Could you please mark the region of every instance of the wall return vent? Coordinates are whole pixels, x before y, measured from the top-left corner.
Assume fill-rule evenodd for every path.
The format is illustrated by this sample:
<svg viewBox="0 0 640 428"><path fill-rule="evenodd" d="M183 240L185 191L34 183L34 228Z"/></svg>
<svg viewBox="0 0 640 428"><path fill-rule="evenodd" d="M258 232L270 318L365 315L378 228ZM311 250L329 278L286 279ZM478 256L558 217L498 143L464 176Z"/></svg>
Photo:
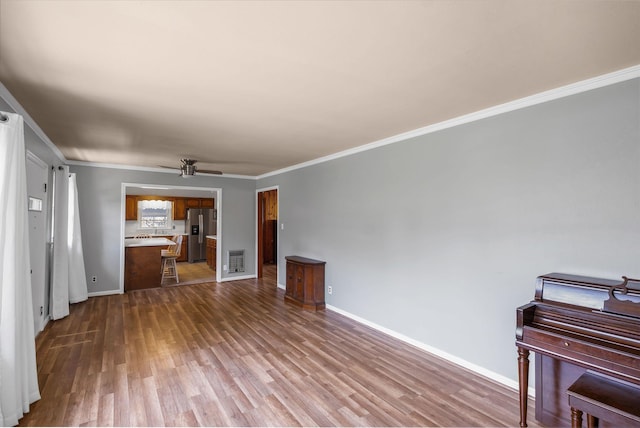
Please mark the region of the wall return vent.
<svg viewBox="0 0 640 428"><path fill-rule="evenodd" d="M245 272L245 250L228 250L228 272L232 273L233 272Z"/></svg>

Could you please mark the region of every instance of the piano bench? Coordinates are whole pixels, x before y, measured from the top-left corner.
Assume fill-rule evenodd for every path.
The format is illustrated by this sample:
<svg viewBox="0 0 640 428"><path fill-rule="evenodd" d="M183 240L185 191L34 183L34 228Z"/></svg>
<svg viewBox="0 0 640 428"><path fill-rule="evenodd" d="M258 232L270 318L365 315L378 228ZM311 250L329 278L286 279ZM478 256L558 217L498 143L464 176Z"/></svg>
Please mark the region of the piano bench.
<svg viewBox="0 0 640 428"><path fill-rule="evenodd" d="M605 420L617 427L630 426L640 426L640 387L636 387L626 383L592 373L587 371L574 382L567 390L568 398L571 409L571 418L572 428L580 428L582 424L582 414L586 413L589 428L597 428L599 419Z"/></svg>

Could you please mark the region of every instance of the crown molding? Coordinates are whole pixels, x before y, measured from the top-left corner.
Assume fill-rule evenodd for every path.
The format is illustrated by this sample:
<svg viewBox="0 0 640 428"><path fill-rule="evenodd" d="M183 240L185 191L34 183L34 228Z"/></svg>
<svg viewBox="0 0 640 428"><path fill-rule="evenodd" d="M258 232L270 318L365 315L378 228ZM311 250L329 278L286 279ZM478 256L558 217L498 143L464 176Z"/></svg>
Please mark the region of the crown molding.
<svg viewBox="0 0 640 428"><path fill-rule="evenodd" d="M546 91L485 109L410 131L370 143L305 162L257 176L258 180L333 160L380 147L405 141L409 139L465 124L509 112L596 89L640 77L640 64L634 66Z"/></svg>
<svg viewBox="0 0 640 428"><path fill-rule="evenodd" d="M119 164L101 163L73 160L69 160L65 163L69 165L103 168L127 170L133 171L156 172L177 175L177 169L162 168L156 167L149 167L130 165ZM196 176L203 176L216 177L245 179L256 180L256 176L252 176L233 174L209 174L201 172L196 172Z"/></svg>
<svg viewBox="0 0 640 428"><path fill-rule="evenodd" d="M14 112L23 116L24 121L34 132L55 154L64 163L68 162L66 158L63 154L48 137L35 121L9 91L1 81L0 83L0 96L14 111Z"/></svg>
<svg viewBox="0 0 640 428"><path fill-rule="evenodd" d="M517 110L625 81L640 77L640 64L634 66L529 96L434 124L332 154L256 176L230 174L214 175L198 173L202 175L255 180L271 177L295 170L330 161L380 147L405 141L409 139ZM64 163L72 165L167 173L174 173L169 169L135 166L67 160L61 152L2 83L0 81L0 95L15 112L23 116L26 123Z"/></svg>

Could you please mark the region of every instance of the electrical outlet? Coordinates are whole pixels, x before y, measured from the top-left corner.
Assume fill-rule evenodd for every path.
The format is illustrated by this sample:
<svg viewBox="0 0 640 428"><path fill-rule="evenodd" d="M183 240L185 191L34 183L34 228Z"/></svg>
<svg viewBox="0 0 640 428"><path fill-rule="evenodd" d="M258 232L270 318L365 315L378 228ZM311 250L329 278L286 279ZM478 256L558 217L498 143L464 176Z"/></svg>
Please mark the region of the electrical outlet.
<svg viewBox="0 0 640 428"><path fill-rule="evenodd" d="M330 294L331 296L332 292L332 286L328 286L328 294Z"/></svg>
<svg viewBox="0 0 640 428"><path fill-rule="evenodd" d="M227 265L225 265L227 264L223 265L223 270L226 271L227 271Z"/></svg>
<svg viewBox="0 0 640 428"><path fill-rule="evenodd" d="M44 315L43 314L43 306L40 306L40 316Z"/></svg>
<svg viewBox="0 0 640 428"><path fill-rule="evenodd" d="M92 276L91 278L91 282L93 283L97 283L97 276Z"/></svg>

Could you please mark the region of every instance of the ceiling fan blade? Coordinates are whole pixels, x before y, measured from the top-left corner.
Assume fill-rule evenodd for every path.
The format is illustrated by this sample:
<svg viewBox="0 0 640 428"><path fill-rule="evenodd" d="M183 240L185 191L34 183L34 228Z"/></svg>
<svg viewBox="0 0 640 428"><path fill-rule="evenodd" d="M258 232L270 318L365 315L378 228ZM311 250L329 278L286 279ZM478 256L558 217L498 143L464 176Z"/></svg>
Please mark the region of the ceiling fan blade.
<svg viewBox="0 0 640 428"><path fill-rule="evenodd" d="M218 175L222 175L224 173L221 171L209 170L199 169L199 168L195 170L198 173L202 173Z"/></svg>

